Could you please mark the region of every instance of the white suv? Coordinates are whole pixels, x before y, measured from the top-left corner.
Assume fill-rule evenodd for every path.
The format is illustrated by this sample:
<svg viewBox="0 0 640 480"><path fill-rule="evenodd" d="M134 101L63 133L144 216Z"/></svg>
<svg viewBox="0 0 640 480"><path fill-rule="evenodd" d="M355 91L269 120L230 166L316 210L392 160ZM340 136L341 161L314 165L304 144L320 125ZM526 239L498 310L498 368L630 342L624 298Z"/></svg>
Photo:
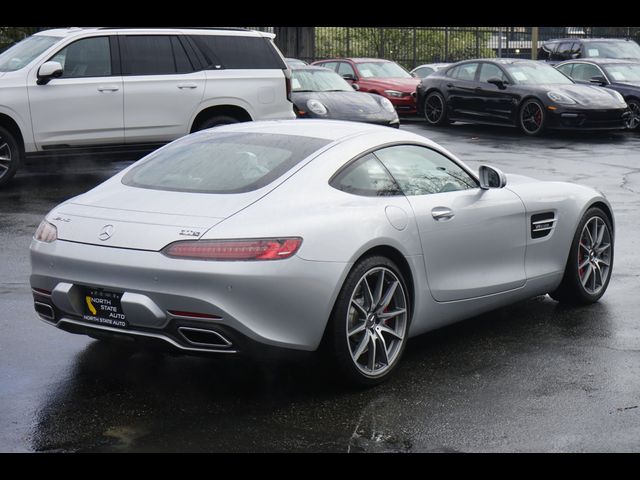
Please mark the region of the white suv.
<svg viewBox="0 0 640 480"><path fill-rule="evenodd" d="M191 132L221 124L264 119L295 119L290 97L290 70L273 42L274 34L240 29L194 29L70 28L44 31L29 37L0 54L0 186L8 182L25 154L72 152L93 147L154 145L168 142Z"/></svg>

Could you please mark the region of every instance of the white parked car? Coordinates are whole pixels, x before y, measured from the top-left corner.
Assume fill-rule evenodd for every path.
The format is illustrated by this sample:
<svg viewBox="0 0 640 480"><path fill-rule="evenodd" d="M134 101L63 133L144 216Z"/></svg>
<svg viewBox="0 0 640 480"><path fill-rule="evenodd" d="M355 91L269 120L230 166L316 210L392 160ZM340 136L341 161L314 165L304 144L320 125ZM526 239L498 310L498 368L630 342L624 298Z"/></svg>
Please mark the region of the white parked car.
<svg viewBox="0 0 640 480"><path fill-rule="evenodd" d="M156 145L168 142L191 132L222 124L256 120L295 118L290 97L290 70L273 41L274 34L241 29L197 29L69 28L43 31L27 38L0 54L0 185L7 183L14 174L24 154L72 151L87 147Z"/></svg>

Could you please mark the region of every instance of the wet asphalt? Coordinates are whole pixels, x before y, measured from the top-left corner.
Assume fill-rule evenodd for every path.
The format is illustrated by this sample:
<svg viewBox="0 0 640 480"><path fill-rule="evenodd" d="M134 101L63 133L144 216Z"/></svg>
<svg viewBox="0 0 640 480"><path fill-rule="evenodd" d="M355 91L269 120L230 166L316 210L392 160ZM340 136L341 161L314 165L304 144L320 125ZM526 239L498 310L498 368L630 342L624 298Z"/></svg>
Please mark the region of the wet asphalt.
<svg viewBox="0 0 640 480"><path fill-rule="evenodd" d="M89 189L131 163L121 158L29 162L11 185L0 193L0 451L113 452L134 451L261 452L640 452L640 197L640 134L629 132L610 134L554 134L534 139L524 138L516 129L459 125L436 129L414 120L404 122L402 128L424 135L446 147L476 169L483 162L513 173L549 180L580 182L600 189L610 198L616 217L616 258L609 290L597 305L579 308L564 308L547 297L534 298L410 340L402 363L389 383L367 390L350 390L335 381L319 361L274 365L237 360L165 355L154 352L138 352L60 331L36 319L28 282L30 239L42 217L59 202Z"/></svg>

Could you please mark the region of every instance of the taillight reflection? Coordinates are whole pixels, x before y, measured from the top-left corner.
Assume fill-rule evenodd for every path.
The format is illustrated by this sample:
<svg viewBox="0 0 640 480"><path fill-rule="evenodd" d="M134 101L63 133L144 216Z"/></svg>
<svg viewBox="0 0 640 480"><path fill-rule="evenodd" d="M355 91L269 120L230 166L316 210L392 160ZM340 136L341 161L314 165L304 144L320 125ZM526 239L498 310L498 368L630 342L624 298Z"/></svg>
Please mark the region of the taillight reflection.
<svg viewBox="0 0 640 480"><path fill-rule="evenodd" d="M174 242L163 249L162 253L173 258L179 258L205 260L232 261L276 260L289 258L297 252L302 242L302 238L296 237L289 238L253 239L229 240L203 240Z"/></svg>

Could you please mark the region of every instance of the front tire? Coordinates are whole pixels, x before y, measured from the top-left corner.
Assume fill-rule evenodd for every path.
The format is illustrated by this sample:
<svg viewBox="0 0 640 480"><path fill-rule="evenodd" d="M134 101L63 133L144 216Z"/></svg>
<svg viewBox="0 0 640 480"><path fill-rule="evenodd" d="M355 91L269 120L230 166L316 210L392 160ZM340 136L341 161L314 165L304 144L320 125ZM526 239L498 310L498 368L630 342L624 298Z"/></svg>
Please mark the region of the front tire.
<svg viewBox="0 0 640 480"><path fill-rule="evenodd" d="M576 305L586 305L596 302L605 292L610 281L613 264L614 254L613 231L611 222L603 210L593 206L583 216L574 235L562 282L556 291L548 293L552 298L560 302Z"/></svg>
<svg viewBox="0 0 640 480"><path fill-rule="evenodd" d="M628 129L633 130L637 130L640 125L640 101L636 99L628 99L626 101L629 108L631 114L627 120L626 125Z"/></svg>
<svg viewBox="0 0 640 480"><path fill-rule="evenodd" d="M441 126L449 123L447 113L446 101L442 95L438 91L433 91L425 98L423 111L425 119L430 125L437 126Z"/></svg>
<svg viewBox="0 0 640 480"><path fill-rule="evenodd" d="M21 149L14 135L4 127L0 126L0 187L4 186L12 179L18 169L21 161L22 153Z"/></svg>
<svg viewBox="0 0 640 480"><path fill-rule="evenodd" d="M546 125L546 116L543 105L537 99L529 99L525 101L520 109L518 117L519 125L520 129L527 135L532 136L537 136L543 133Z"/></svg>
<svg viewBox="0 0 640 480"><path fill-rule="evenodd" d="M407 342L410 316L410 303L404 278L397 266L388 258L380 256L369 256L357 263L347 277L334 307L329 325L330 331L330 350L339 373L349 384L364 387L376 385L386 380L397 367Z"/></svg>

